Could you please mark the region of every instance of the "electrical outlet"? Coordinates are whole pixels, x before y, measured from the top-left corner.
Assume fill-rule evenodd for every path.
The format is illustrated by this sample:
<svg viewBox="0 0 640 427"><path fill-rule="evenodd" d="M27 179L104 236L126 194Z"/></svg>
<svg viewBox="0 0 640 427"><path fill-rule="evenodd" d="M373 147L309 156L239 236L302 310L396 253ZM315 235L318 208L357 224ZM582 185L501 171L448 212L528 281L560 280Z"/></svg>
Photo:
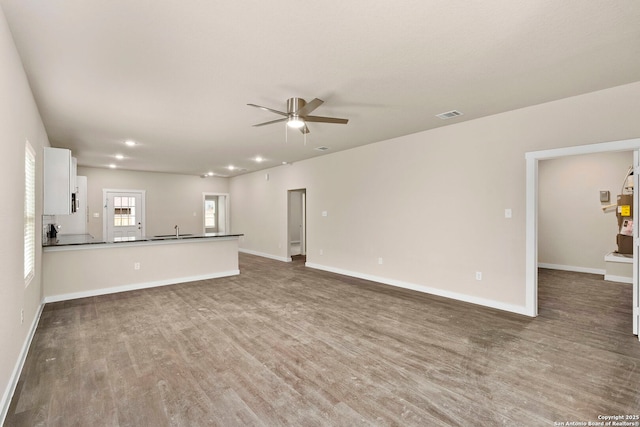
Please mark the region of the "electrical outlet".
<svg viewBox="0 0 640 427"><path fill-rule="evenodd" d="M380 257L378 259L378 264L381 265L383 264L383 259L384 258Z"/></svg>
<svg viewBox="0 0 640 427"><path fill-rule="evenodd" d="M320 249L319 251L319 255L323 255L323 249Z"/></svg>
<svg viewBox="0 0 640 427"><path fill-rule="evenodd" d="M140 262L135 262L134 265L134 270L140 270L141 267Z"/></svg>
<svg viewBox="0 0 640 427"><path fill-rule="evenodd" d="M481 279L482 281L482 272L476 272L475 275L476 280L480 281Z"/></svg>
<svg viewBox="0 0 640 427"><path fill-rule="evenodd" d="M508 208L504 210L504 212L505 218L509 219L512 218L512 209Z"/></svg>
<svg viewBox="0 0 640 427"><path fill-rule="evenodd" d="M24 309L21 309L21 324L25 323L24 322Z"/></svg>

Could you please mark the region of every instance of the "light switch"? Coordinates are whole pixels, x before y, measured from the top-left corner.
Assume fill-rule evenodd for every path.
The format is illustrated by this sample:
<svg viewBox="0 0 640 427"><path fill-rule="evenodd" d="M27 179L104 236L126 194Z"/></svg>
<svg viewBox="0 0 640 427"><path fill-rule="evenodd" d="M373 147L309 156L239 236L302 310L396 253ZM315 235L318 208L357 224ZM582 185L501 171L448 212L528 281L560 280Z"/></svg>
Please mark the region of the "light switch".
<svg viewBox="0 0 640 427"><path fill-rule="evenodd" d="M97 212L94 212L93 215L94 218L99 218L100 216L101 215Z"/></svg>
<svg viewBox="0 0 640 427"><path fill-rule="evenodd" d="M505 218L512 218L512 209L508 208L504 211Z"/></svg>
<svg viewBox="0 0 640 427"><path fill-rule="evenodd" d="M610 192L607 190L603 191L600 191L600 202L609 202L610 200Z"/></svg>
<svg viewBox="0 0 640 427"><path fill-rule="evenodd" d="M323 217L327 217L328 216L328 212L326 211L322 211L322 215Z"/></svg>

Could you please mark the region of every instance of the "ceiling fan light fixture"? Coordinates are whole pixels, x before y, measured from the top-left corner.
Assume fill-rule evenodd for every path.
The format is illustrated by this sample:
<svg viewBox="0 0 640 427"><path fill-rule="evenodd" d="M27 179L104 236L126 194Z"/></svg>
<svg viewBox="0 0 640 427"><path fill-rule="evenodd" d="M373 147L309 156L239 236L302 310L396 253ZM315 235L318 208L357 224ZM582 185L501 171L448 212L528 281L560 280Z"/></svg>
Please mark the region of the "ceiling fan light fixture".
<svg viewBox="0 0 640 427"><path fill-rule="evenodd" d="M294 115L288 119L287 122L287 126L294 128L299 129L305 126L305 122L298 116Z"/></svg>

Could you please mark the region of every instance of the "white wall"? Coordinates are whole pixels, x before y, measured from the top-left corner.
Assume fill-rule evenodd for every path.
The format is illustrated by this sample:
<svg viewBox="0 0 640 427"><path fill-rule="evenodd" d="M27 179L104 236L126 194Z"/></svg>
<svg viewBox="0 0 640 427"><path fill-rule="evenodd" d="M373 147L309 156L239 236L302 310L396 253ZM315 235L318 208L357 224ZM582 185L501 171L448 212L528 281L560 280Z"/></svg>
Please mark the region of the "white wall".
<svg viewBox="0 0 640 427"><path fill-rule="evenodd" d="M232 178L230 186L232 197L232 230L246 234L240 243L242 249L282 258L286 257L286 237L287 189L307 188L307 262L313 265L417 287L522 313L525 305L525 152L640 137L640 82L631 84L405 136L272 169L269 181L264 180L264 171ZM513 219L504 219L504 208L513 209ZM475 281L476 271L483 271L483 281Z"/></svg>
<svg viewBox="0 0 640 427"><path fill-rule="evenodd" d="M91 249L74 247L50 248L43 253L43 296L46 302L65 300L145 288L228 276L238 274L238 247L237 238L222 237L224 238L202 238L166 241L153 243L125 243L92 245ZM134 269L134 263L139 263L139 269Z"/></svg>
<svg viewBox="0 0 640 427"><path fill-rule="evenodd" d="M633 163L633 151L565 157L541 161L539 165L538 244L538 259L540 264L549 264L579 271L593 271L605 269L604 255L616 249L617 223L615 209L604 212L601 207L616 202L616 196L620 191L627 170ZM610 190L611 202L601 203L599 199L599 190Z"/></svg>
<svg viewBox="0 0 640 427"><path fill-rule="evenodd" d="M41 238L40 234L42 209L42 167L43 147L49 145L48 140L23 68L5 19L4 13L0 7L0 192L4 205L0 211L0 223L2 227L2 244L0 250L0 396L0 424L4 418L12 389L19 373L17 369L23 348L28 341L34 322L38 316L41 298ZM23 277L24 253L23 219L24 213L24 182L25 140L29 140L36 153L36 253L35 276L26 289ZM21 323L20 309L24 309L25 322Z"/></svg>
<svg viewBox="0 0 640 427"><path fill-rule="evenodd" d="M203 232L203 193L229 193L229 187L228 178L201 178L197 176L163 173L145 172L79 167L78 174L87 176L88 186L89 221L88 232L97 239L102 239L102 232L104 211L103 206L103 189L113 189L146 190L146 234L149 236L175 233L174 225L179 225L181 234L198 234ZM98 213L100 217L94 218L93 213Z"/></svg>

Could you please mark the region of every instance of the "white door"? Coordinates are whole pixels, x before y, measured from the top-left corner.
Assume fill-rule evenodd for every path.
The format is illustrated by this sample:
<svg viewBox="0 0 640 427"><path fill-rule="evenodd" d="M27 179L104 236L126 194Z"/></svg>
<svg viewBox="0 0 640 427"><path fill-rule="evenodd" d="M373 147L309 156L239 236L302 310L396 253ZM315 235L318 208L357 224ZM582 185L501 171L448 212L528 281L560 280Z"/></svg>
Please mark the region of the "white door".
<svg viewBox="0 0 640 427"><path fill-rule="evenodd" d="M104 230L107 241L122 241L133 240L144 235L144 226L143 222L144 210L144 192L140 191L115 191L104 190L105 198Z"/></svg>
<svg viewBox="0 0 640 427"><path fill-rule="evenodd" d="M633 202L634 227L633 228L634 245L633 252L633 278L632 282L633 290L633 332L635 335L639 335L640 323L640 285L639 287L640 276L639 272L640 264L639 260L640 258L640 241L639 236L638 223L634 218L640 218L640 202L639 198L640 168L640 150L634 150L634 179Z"/></svg>

